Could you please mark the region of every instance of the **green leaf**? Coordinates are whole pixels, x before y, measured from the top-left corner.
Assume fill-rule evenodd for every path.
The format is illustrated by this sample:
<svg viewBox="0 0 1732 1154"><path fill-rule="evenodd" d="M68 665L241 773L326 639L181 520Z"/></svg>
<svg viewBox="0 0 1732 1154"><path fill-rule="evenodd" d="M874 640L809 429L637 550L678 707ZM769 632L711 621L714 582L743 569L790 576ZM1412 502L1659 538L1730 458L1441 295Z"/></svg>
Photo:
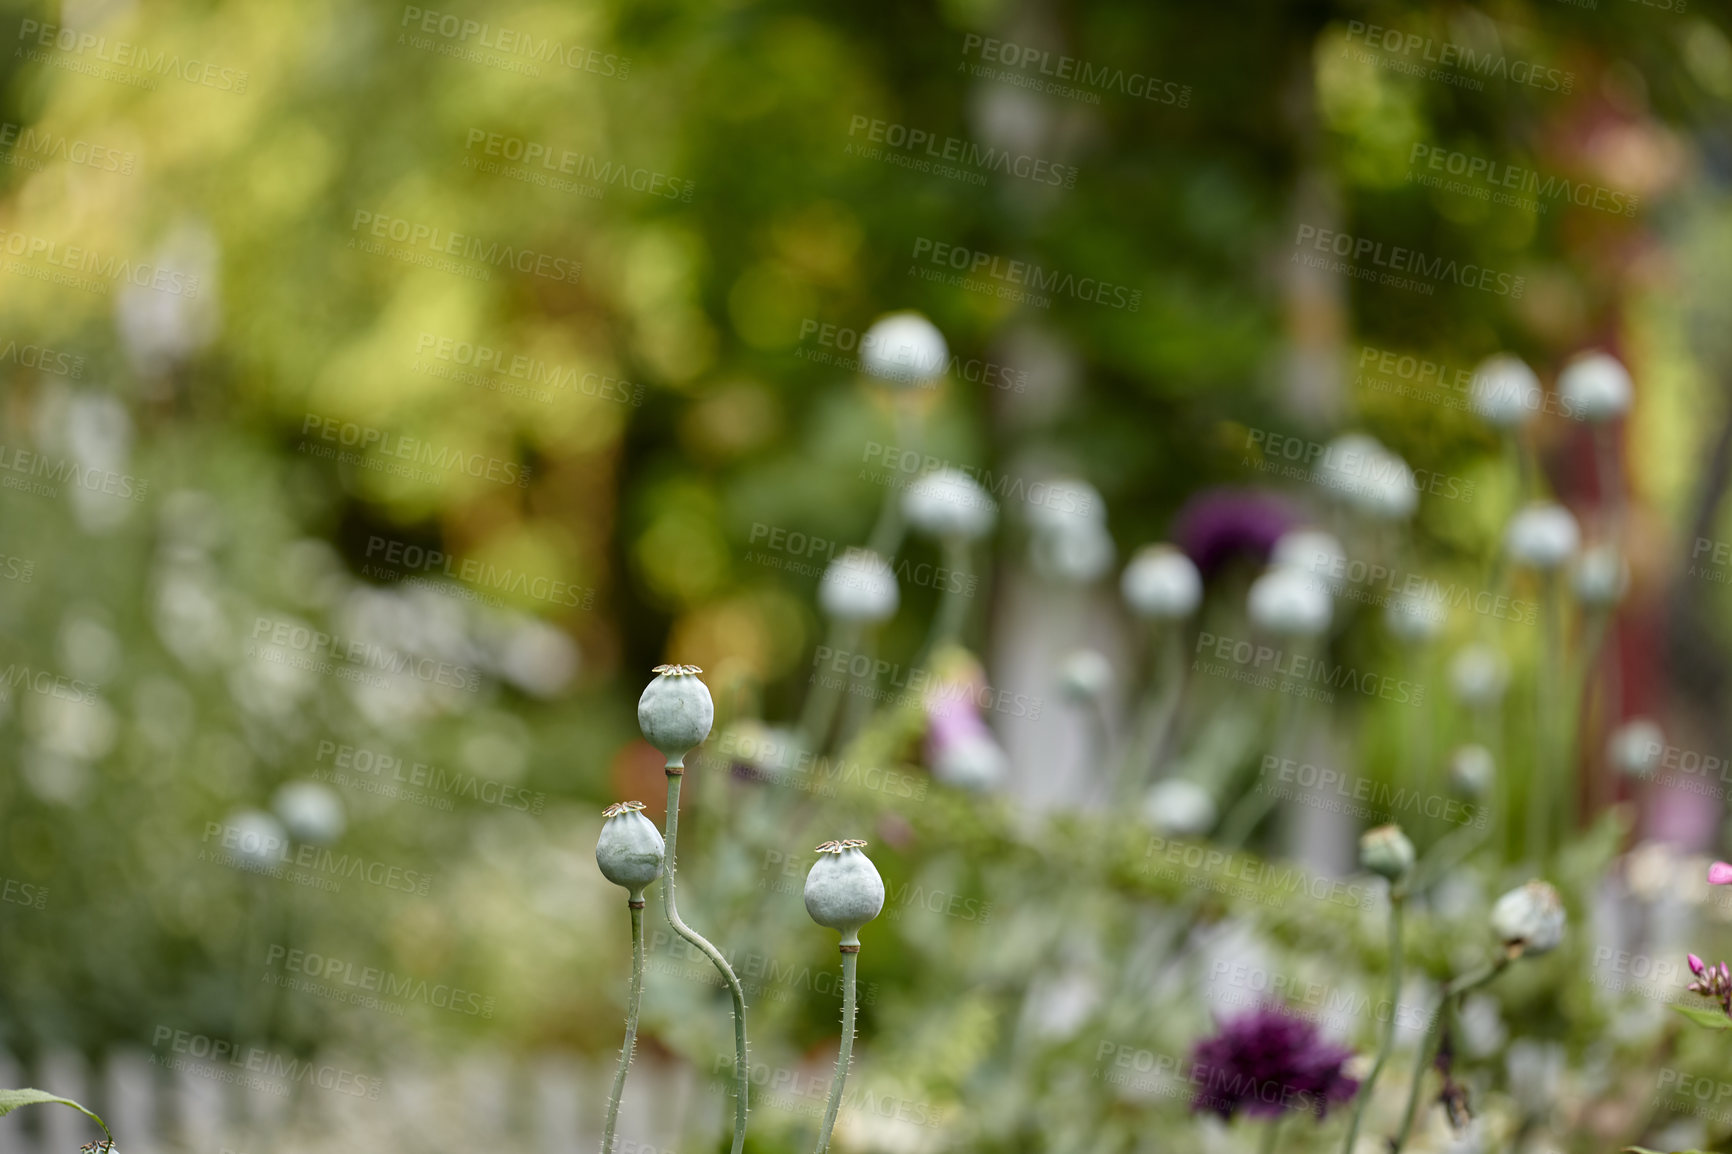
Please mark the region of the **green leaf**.
<svg viewBox="0 0 1732 1154"><path fill-rule="evenodd" d="M1650 1150L1646 1148L1632 1146L1624 1148L1622 1154L1662 1154L1662 1152ZM1712 1154L1712 1152L1705 1152L1697 1150L1684 1151L1676 1152L1676 1154Z"/></svg>
<svg viewBox="0 0 1732 1154"><path fill-rule="evenodd" d="M1724 1012L1716 1010L1701 1009L1677 1005L1673 1005L1672 1008L1698 1025L1711 1029L1720 1030L1732 1029L1732 1018L1728 1018Z"/></svg>
<svg viewBox="0 0 1732 1154"><path fill-rule="evenodd" d="M106 1125L98 1116L75 1101L61 1097L36 1089L0 1090L0 1118L21 1106L33 1104L60 1104L74 1109L84 1114L96 1122L112 1143L112 1135Z"/></svg>

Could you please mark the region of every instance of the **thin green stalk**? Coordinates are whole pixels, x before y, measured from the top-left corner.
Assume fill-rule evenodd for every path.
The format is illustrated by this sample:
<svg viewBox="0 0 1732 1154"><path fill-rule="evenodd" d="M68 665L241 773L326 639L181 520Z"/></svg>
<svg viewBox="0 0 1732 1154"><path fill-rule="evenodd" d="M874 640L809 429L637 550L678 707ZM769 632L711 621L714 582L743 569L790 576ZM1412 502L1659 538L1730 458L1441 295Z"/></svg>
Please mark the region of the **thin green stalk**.
<svg viewBox="0 0 1732 1154"><path fill-rule="evenodd" d="M1372 1092L1393 1051L1401 986L1403 960L1402 919L1405 895L1400 889L1392 886L1390 894L1389 935L1390 966L1388 992L1389 1015L1374 1065L1359 1089L1350 1127L1342 1149L1344 1154L1352 1154Z"/></svg>
<svg viewBox="0 0 1732 1154"><path fill-rule="evenodd" d="M685 924L678 914L675 897L676 854L679 798L684 769L680 758L669 761L666 770L668 783L665 843L665 874L663 880L664 912L672 928L682 937L706 955L727 983L733 1000L736 1047L736 1093L735 1126L732 1154L742 1154L748 1113L749 1071L744 996L742 986L726 959L712 944Z"/></svg>
<svg viewBox="0 0 1732 1154"><path fill-rule="evenodd" d="M845 1081L851 1058L851 1051L855 1028L856 964L859 946L843 944L841 948L843 983L843 1008L842 1031L837 1064L825 1113L815 1149L815 1154L823 1154L828 1148L842 1098Z"/></svg>
<svg viewBox="0 0 1732 1154"><path fill-rule="evenodd" d="M1269 1121L1265 1126L1264 1133L1260 1143L1260 1154L1275 1154L1279 1147L1279 1140L1285 1119L1281 1116L1277 1116Z"/></svg>
<svg viewBox="0 0 1732 1154"><path fill-rule="evenodd" d="M1412 1082L1400 1129L1390 1145L1390 1154L1400 1154L1411 1133L1427 1071L1433 1063L1441 1037L1442 1024L1453 1000L1495 977L1515 959L1505 952L1497 960L1458 978L1446 985L1419 1051Z"/></svg>
<svg viewBox="0 0 1732 1154"><path fill-rule="evenodd" d="M1112 796L1121 801L1131 798L1139 787L1148 783L1177 713L1184 686L1186 667L1182 646L1181 627L1176 621L1157 624L1153 639L1154 654L1142 697L1135 736L1118 767Z"/></svg>
<svg viewBox="0 0 1732 1154"><path fill-rule="evenodd" d="M803 749L817 756L824 751L842 694L851 682L851 674L826 672L820 665L804 701L798 730ZM863 627L859 623L839 621L832 623L826 638L826 648L832 653L851 652L858 646Z"/></svg>
<svg viewBox="0 0 1732 1154"><path fill-rule="evenodd" d="M626 1078L635 1051L644 969L644 943L642 913L645 904L641 896L628 899L632 929L632 968L628 1000L626 1031L619 1064L609 1101L601 1150L601 1154L612 1154L618 1116Z"/></svg>
<svg viewBox="0 0 1732 1154"><path fill-rule="evenodd" d="M1535 769L1528 798L1528 857L1536 870L1543 869L1547 857L1553 804L1561 809L1565 817L1564 829L1570 829L1575 797L1566 780L1567 774L1554 746L1560 735L1558 682L1564 675L1562 645L1562 604L1556 576L1548 575L1541 593L1542 642L1541 663L1536 672L1534 755ZM1554 799L1545 796L1555 791L1564 795Z"/></svg>
<svg viewBox="0 0 1732 1154"><path fill-rule="evenodd" d="M902 487L892 482L887 488L878 519L869 538L869 548L888 561L900 549L906 528L901 509ZM896 432L903 453L919 459L921 448L921 423L917 399L906 392L898 392L892 399ZM894 477L892 481L900 481L902 477Z"/></svg>
<svg viewBox="0 0 1732 1154"><path fill-rule="evenodd" d="M965 592L971 570L970 548L967 541L955 536L945 537L942 548L945 565L950 571L951 579L945 584L924 652L929 657L957 640L961 633L967 614L972 588Z"/></svg>

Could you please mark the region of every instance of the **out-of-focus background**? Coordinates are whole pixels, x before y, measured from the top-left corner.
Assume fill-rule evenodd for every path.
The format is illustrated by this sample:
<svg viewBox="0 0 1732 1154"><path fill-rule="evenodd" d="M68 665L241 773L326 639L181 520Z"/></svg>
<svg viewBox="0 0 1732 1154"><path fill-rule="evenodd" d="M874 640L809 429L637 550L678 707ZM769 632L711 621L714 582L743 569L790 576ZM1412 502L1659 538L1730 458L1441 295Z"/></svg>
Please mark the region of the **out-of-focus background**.
<svg viewBox="0 0 1732 1154"><path fill-rule="evenodd" d="M890 894L861 955L861 1027L835 1151L1252 1150L1263 1130L1192 1110L1186 1063L1220 1019L1268 998L1313 1006L1362 1079L1380 1038L1386 901L1354 849L1363 827L1398 820L1425 853L1489 812L1489 832L1416 903L1405 969L1415 1021L1450 974L1478 963L1490 900L1537 871L1564 890L1569 939L1469 1002L1453 1046L1473 1121L1453 1131L1428 1089L1411 1149L1573 1151L1702 1145L1728 1133L1724 1050L1664 1006L1689 996L1681 958L1732 938L1701 871L1724 848L1731 567L1732 16L1701 0L1277 5L950 0L938 5L185 3L67 0L0 13L0 22L0 965L0 1081L74 1096L104 1115L126 1154L593 1149L619 1043L629 963L628 918L591 856L606 804L636 798L663 819L661 759L638 735L633 703L660 662L701 666L718 718L687 779L679 873L686 916L734 960L752 1003L753 1151L812 1145L839 1030L834 940L804 913L799 892L820 840L865 837ZM644 1020L618 1144L627 1152L725 1150L733 1056L728 1000L704 960L669 934L651 890ZM1322 679L1244 606L1282 533L1308 525L1337 537ZM1629 565L1621 602L1511 561L1505 526L1541 497ZM1149 542L1176 542L1203 572L1203 608L1164 642L1120 595L1123 565ZM990 532L962 545L900 523L912 484L950 468L991 494ZM819 575L869 541L892 559L900 603L881 626L819 609ZM866 331L895 310L923 313L945 340L942 365L916 383L867 372ZM1560 398L1559 374L1588 349L1616 356L1635 382L1626 414L1593 422ZM1541 392L1503 432L1472 404L1475 367L1502 352L1533 366ZM0 1118L0 1149L61 1152L96 1135L70 1110ZM1404 1023L1364 1133L1394 1132L1424 1027ZM1365 453L1411 470L1391 509L1363 501ZM1339 1149L1341 1110L1284 1127L1290 1149ZM1203 857L1231 811L1254 858ZM933 686L967 685L968 725L931 703Z"/></svg>

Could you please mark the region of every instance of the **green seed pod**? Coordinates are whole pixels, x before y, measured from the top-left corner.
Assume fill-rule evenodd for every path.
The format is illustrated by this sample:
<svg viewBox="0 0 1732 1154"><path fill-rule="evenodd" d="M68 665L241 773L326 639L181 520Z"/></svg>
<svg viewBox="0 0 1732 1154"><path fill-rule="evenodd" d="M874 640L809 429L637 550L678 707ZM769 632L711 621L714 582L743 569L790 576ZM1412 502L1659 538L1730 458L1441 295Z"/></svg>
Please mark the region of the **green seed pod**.
<svg viewBox="0 0 1732 1154"><path fill-rule="evenodd" d="M1489 919L1494 933L1513 956L1542 954L1556 948L1561 942L1564 934L1566 917L1559 894L1553 887L1543 881L1533 880L1504 894L1493 906Z"/></svg>
<svg viewBox="0 0 1732 1154"><path fill-rule="evenodd" d="M1363 867L1393 883L1402 881L1414 867L1417 853L1412 843L1397 825L1390 824L1373 828L1362 835L1360 845L1360 860Z"/></svg>
<svg viewBox="0 0 1732 1154"><path fill-rule="evenodd" d="M659 675L645 689L638 704L638 720L644 738L666 757L670 766L682 766L685 754L703 742L711 731L714 718L714 705L708 689L696 675L702 671L698 667L683 665L660 665L653 670Z"/></svg>
<svg viewBox="0 0 1732 1154"><path fill-rule="evenodd" d="M598 839L596 858L600 870L609 881L626 889L632 902L642 902L644 888L662 874L665 850L662 836L653 823L642 814L643 802L627 801L608 807L604 812L605 821Z"/></svg>
<svg viewBox="0 0 1732 1154"><path fill-rule="evenodd" d="M804 889L804 901L809 914L818 924L840 931L842 946L859 946L859 928L877 916L883 908L886 892L883 882L875 866L861 850L867 843L857 839L827 842L817 848L819 857L809 873Z"/></svg>

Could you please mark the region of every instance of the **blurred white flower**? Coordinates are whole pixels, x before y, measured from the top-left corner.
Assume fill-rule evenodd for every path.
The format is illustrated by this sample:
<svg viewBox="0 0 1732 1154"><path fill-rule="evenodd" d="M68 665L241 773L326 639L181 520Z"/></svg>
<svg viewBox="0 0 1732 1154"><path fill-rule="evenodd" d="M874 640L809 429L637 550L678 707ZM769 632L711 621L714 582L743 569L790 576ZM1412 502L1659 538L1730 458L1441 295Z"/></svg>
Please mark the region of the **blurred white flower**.
<svg viewBox="0 0 1732 1154"><path fill-rule="evenodd" d="M1116 555L1113 539L1102 523L1088 520L1074 520L1061 526L1035 532L1030 542L1030 561L1035 571L1046 579L1065 584L1086 585L1096 581L1110 570Z"/></svg>
<svg viewBox="0 0 1732 1154"><path fill-rule="evenodd" d="M1568 363L1559 376L1559 392L1567 413L1588 422L1605 422L1616 418L1629 411L1633 390L1630 375L1624 365L1615 358L1603 352L1592 352L1579 355Z"/></svg>
<svg viewBox="0 0 1732 1154"><path fill-rule="evenodd" d="M121 667L122 648L118 637L105 623L90 612L80 611L68 614L61 626L57 647L60 659L67 673L78 679L96 684L111 681Z"/></svg>
<svg viewBox="0 0 1732 1154"><path fill-rule="evenodd" d="M554 698L568 686L576 674L580 663L579 647L564 631L540 619L525 615L513 615L514 620L504 626L504 636L496 642L495 666L501 677L524 692L544 700Z"/></svg>
<svg viewBox="0 0 1732 1154"><path fill-rule="evenodd" d="M343 804L334 791L321 783L309 781L295 781L283 785L274 796L273 809L291 836L297 841L317 845L327 845L339 840L347 824Z"/></svg>
<svg viewBox="0 0 1732 1154"><path fill-rule="evenodd" d="M1499 651L1487 645L1469 644L1457 653L1450 666L1450 684L1457 697L1462 703L1471 707L1483 707L1495 704L1502 699L1509 683L1509 669L1507 661Z"/></svg>
<svg viewBox="0 0 1732 1154"><path fill-rule="evenodd" d="M1411 516L1418 504L1418 488L1414 473L1406 463L1374 438L1361 433L1347 433L1326 445L1313 471L1314 481L1330 494L1364 515L1375 520L1400 520Z"/></svg>
<svg viewBox="0 0 1732 1154"><path fill-rule="evenodd" d="M1008 771L1008 757L988 731L981 730L963 733L953 741L946 742L934 757L932 768L935 777L946 783L960 788L978 791L990 790L1000 784Z"/></svg>
<svg viewBox="0 0 1732 1154"><path fill-rule="evenodd" d="M1267 571L1253 582L1248 595L1248 616L1257 628L1283 637L1306 638L1318 637L1327 631L1332 619L1332 603L1329 591L1321 582L1294 569L1280 568Z"/></svg>
<svg viewBox="0 0 1732 1154"><path fill-rule="evenodd" d="M1494 427L1506 430L1519 428L1534 416L1541 408L1542 392L1538 378L1530 367L1519 358L1509 354L1498 354L1484 360L1475 371L1471 387L1471 402L1475 412Z"/></svg>
<svg viewBox="0 0 1732 1154"><path fill-rule="evenodd" d="M80 689L76 684L66 685L56 681L52 691L27 693L24 697L21 711L23 728L26 735L43 749L63 757L89 762L100 760L114 749L118 736L118 718L112 707L89 688Z"/></svg>
<svg viewBox="0 0 1732 1154"><path fill-rule="evenodd" d="M943 335L926 317L916 311L901 311L885 315L874 321L861 340L862 364L866 372L875 378L906 387L926 387L944 377L948 369L949 351Z"/></svg>
<svg viewBox="0 0 1732 1154"><path fill-rule="evenodd" d="M269 866L279 862L288 843L287 833L281 823L269 813L255 809L245 809L231 813L223 823L221 848L232 853L246 865L256 868Z"/></svg>
<svg viewBox="0 0 1732 1154"><path fill-rule="evenodd" d="M1640 779L1651 777L1659 765L1665 748L1664 733L1656 722L1646 717L1637 717L1626 721L1615 729L1608 738L1607 755L1609 763L1619 772L1627 776Z"/></svg>
<svg viewBox="0 0 1732 1154"><path fill-rule="evenodd" d="M1577 553L1580 542L1580 532L1576 520L1569 510L1555 503L1541 503L1528 506L1517 513L1508 524L1505 535L1505 544L1512 561L1542 571L1558 570Z"/></svg>
<svg viewBox="0 0 1732 1154"><path fill-rule="evenodd" d="M1066 529L1081 523L1105 526L1106 510L1104 499L1098 490L1087 482L1074 478L1065 477L1028 486L1024 514L1025 519L1035 533Z"/></svg>
<svg viewBox="0 0 1732 1154"><path fill-rule="evenodd" d="M1107 658L1096 650L1086 648L1073 651L1061 661L1058 672L1060 690L1068 700L1081 704L1097 702L1103 699L1113 683L1113 670Z"/></svg>
<svg viewBox="0 0 1732 1154"><path fill-rule="evenodd" d="M917 530L935 537L972 541L985 536L992 530L996 517L996 503L973 478L955 468L944 468L927 474L910 485L903 495L902 506L908 522Z"/></svg>
<svg viewBox="0 0 1732 1154"><path fill-rule="evenodd" d="M887 620L895 615L899 605L899 591L893 571L877 554L868 549L850 548L842 556L831 561L820 582L818 596L820 606L827 615L838 621L876 623Z"/></svg>
<svg viewBox="0 0 1732 1154"><path fill-rule="evenodd" d="M158 277L174 277L181 291L167 291L165 286L124 284L117 298L117 322L123 347L134 370L142 377L162 377L211 343L220 327L219 242L213 232L202 223L181 223L163 240L152 258Z"/></svg>
<svg viewBox="0 0 1732 1154"><path fill-rule="evenodd" d="M1630 575L1629 566L1620 550L1610 543L1601 543L1585 549L1577 559L1573 574L1573 585L1578 599L1583 605L1593 608L1608 608L1617 604L1628 590Z"/></svg>
<svg viewBox="0 0 1732 1154"><path fill-rule="evenodd" d="M1145 822L1157 832L1167 836L1191 837L1204 835L1214 827L1218 815L1216 805L1210 793L1201 785L1184 778L1167 778L1154 785L1145 797L1142 813Z"/></svg>
<svg viewBox="0 0 1732 1154"><path fill-rule="evenodd" d="M1139 549L1124 569L1121 578L1121 592L1127 604L1137 616L1152 620L1173 620L1188 617L1197 609L1202 597L1202 579L1194 563L1180 550L1168 544L1152 544Z"/></svg>
<svg viewBox="0 0 1732 1154"><path fill-rule="evenodd" d="M1458 791L1472 798L1486 797L1494 784L1496 772L1495 761L1492 754L1485 746L1478 744L1468 744L1457 747L1450 755L1448 761L1450 781Z"/></svg>
<svg viewBox="0 0 1732 1154"><path fill-rule="evenodd" d="M1416 645L1432 640L1442 631L1447 619L1447 608L1443 603L1407 593L1402 593L1390 598L1385 607L1385 621L1392 635L1402 642Z"/></svg>
<svg viewBox="0 0 1732 1154"><path fill-rule="evenodd" d="M1346 582L1346 553L1337 537L1323 530L1314 528L1300 528L1285 533L1277 540L1271 555L1270 564L1271 568L1290 568L1306 574L1335 589Z"/></svg>

